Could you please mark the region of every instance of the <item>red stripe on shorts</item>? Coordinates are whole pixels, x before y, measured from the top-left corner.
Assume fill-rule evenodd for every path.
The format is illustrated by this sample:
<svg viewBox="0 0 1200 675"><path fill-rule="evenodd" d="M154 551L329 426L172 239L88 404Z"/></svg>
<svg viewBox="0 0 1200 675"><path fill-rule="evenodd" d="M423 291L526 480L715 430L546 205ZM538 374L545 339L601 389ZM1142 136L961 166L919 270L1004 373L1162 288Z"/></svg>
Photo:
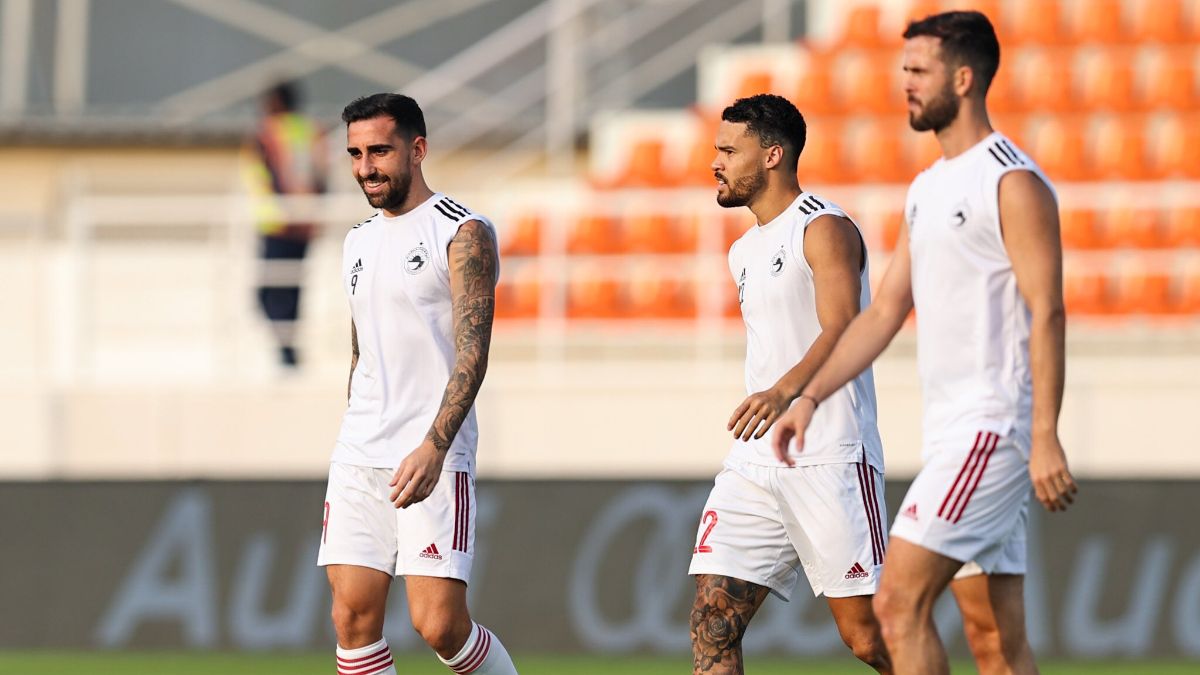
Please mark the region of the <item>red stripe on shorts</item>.
<svg viewBox="0 0 1200 675"><path fill-rule="evenodd" d="M870 468L863 462L856 464L865 513L869 527L872 546L873 560L875 565L879 565L881 561L881 554L879 536L877 529L877 515L872 508L872 493L868 487L867 472Z"/></svg>
<svg viewBox="0 0 1200 675"><path fill-rule="evenodd" d="M961 506L953 517L949 519L951 523L957 523L961 518L975 490L978 486L989 461L998 444L999 436L995 434L990 434L991 443L983 455L983 459L975 473L969 489L965 493L965 497Z"/></svg>
<svg viewBox="0 0 1200 675"><path fill-rule="evenodd" d="M983 437L983 432L978 432L976 437L975 444L965 460L962 467L955 480L943 501L937 513L938 517L944 517L945 512L951 500L954 496L968 469L972 463L980 447L980 443Z"/></svg>

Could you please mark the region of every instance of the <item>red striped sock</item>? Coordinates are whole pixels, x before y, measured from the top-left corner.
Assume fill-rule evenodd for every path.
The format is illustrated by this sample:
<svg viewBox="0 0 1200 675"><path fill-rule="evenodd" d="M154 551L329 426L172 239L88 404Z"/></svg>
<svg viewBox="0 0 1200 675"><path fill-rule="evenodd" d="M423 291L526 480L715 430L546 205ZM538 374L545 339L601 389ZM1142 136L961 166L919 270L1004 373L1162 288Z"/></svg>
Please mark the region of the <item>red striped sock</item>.
<svg viewBox="0 0 1200 675"><path fill-rule="evenodd" d="M338 645L336 652L337 675L396 675L393 659L385 639L381 639L377 642L362 648L350 649L344 649Z"/></svg>

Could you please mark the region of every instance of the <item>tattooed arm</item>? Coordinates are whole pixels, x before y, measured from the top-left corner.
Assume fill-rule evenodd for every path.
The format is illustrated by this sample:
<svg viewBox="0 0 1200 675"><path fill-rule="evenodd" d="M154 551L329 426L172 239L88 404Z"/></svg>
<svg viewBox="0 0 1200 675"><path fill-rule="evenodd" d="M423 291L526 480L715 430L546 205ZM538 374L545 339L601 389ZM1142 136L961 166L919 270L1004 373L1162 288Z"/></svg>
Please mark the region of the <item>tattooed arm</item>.
<svg viewBox="0 0 1200 675"><path fill-rule="evenodd" d="M350 401L353 376L359 357L359 346L357 336L356 327L352 317L351 322L351 344L352 350L350 368L347 391L348 406Z"/></svg>
<svg viewBox="0 0 1200 675"><path fill-rule="evenodd" d="M422 444L402 462L391 482L391 499L398 508L405 508L428 497L436 484L446 455L474 402L487 369L495 302L495 289L498 273L498 256L496 240L490 228L479 221L473 220L462 224L449 246L450 287L453 305L454 331L456 358L439 410Z"/></svg>

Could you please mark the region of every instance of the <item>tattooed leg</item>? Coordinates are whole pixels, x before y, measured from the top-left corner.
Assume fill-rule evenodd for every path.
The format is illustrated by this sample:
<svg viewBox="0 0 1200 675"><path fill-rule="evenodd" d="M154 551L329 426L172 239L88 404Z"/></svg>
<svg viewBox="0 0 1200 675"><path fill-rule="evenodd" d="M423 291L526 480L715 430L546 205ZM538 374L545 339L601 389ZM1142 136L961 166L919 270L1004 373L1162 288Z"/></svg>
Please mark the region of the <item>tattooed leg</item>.
<svg viewBox="0 0 1200 675"><path fill-rule="evenodd" d="M731 577L701 574L696 576L697 592L691 615L690 627L694 658L694 675L702 673L743 674L743 662L741 644L747 625L765 599L769 591L766 587Z"/></svg>

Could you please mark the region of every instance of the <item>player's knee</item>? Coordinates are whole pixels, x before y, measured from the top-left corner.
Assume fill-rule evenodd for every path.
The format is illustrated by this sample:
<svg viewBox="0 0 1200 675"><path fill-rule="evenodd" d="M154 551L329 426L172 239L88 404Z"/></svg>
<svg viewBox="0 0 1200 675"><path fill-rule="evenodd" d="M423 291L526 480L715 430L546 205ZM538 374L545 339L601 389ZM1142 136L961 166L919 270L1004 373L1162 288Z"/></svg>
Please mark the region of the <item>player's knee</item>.
<svg viewBox="0 0 1200 675"><path fill-rule="evenodd" d="M842 639L857 659L879 670L886 667L889 662L886 648L881 635L878 630L868 626L866 627L859 627L842 633Z"/></svg>
<svg viewBox="0 0 1200 675"><path fill-rule="evenodd" d="M893 636L907 633L918 620L917 608L911 597L902 591L886 587L879 588L872 601L872 607L885 639L889 639Z"/></svg>
<svg viewBox="0 0 1200 675"><path fill-rule="evenodd" d="M465 630L461 623L448 614L440 612L425 612L419 616L413 616L413 625L415 630L432 649L444 658L450 658L457 654L469 636L470 630L470 621L466 622Z"/></svg>
<svg viewBox="0 0 1200 675"><path fill-rule="evenodd" d="M332 611L332 618L337 635L339 644L345 648L351 649L367 645L377 641L382 633L383 617L381 612L373 607L343 602L335 602Z"/></svg>
<svg viewBox="0 0 1200 675"><path fill-rule="evenodd" d="M1022 627L1016 626L1002 630L994 623L985 623L964 620L964 633L973 656L981 667L985 664L1011 664L1020 661L1027 644L1026 636Z"/></svg>
<svg viewBox="0 0 1200 675"><path fill-rule="evenodd" d="M726 652L739 648L748 622L732 608L698 602L693 608L690 617L690 631L694 647L701 652L717 654Z"/></svg>

